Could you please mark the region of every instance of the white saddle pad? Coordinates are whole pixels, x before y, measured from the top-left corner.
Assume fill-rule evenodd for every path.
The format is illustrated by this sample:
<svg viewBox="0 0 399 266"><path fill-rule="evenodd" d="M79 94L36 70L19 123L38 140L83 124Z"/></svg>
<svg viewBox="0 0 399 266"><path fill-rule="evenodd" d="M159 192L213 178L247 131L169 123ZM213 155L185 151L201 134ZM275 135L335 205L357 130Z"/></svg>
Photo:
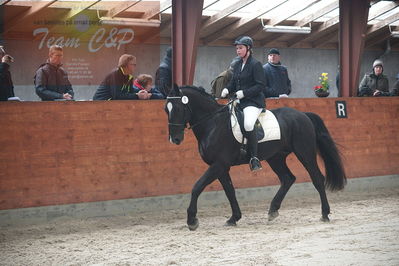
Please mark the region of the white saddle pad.
<svg viewBox="0 0 399 266"><path fill-rule="evenodd" d="M262 125L265 134L263 139L259 140L258 143L267 141L276 140L280 140L281 138L280 126L275 116L271 111L267 110L265 111L267 112L262 112L258 119ZM236 140L240 143L242 143L243 135L240 129L240 127L236 117L235 112L232 112L231 119L231 125L233 134ZM244 140L244 144L245 144L247 140L245 138Z"/></svg>

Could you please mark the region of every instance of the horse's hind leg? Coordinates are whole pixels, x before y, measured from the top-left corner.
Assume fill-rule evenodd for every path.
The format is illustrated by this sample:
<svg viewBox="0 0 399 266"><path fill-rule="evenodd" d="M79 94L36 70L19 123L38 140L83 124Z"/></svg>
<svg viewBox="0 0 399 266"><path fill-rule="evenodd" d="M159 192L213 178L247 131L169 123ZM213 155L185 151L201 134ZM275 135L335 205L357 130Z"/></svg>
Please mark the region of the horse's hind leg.
<svg viewBox="0 0 399 266"><path fill-rule="evenodd" d="M239 205L236 198L234 186L233 185L228 170L227 170L225 174L220 177L219 176L219 180L222 185L226 195L229 201L232 211L232 216L226 221L226 225L228 226L232 226L236 225L236 222L241 219L241 213Z"/></svg>
<svg viewBox="0 0 399 266"><path fill-rule="evenodd" d="M281 184L278 191L271 202L268 214L268 220L270 221L274 219L278 216L278 211L280 208L282 202L288 191L296 179L287 166L286 161L287 154L278 154L268 160L268 162L273 171L277 174Z"/></svg>
<svg viewBox="0 0 399 266"><path fill-rule="evenodd" d="M307 147L303 147L294 151L297 157L306 169L311 177L312 182L316 189L319 193L321 201L322 209L322 216L321 220L325 222L329 221L330 207L327 198L325 188L325 178L318 167L317 160L316 147L312 148L312 145L307 145Z"/></svg>

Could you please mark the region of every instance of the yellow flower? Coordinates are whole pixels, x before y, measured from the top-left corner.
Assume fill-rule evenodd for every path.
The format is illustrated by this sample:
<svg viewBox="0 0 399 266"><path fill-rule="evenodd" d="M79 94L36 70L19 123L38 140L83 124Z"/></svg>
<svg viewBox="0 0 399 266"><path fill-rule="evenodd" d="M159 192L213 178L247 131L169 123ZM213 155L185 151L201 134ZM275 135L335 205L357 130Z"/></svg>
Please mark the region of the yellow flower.
<svg viewBox="0 0 399 266"><path fill-rule="evenodd" d="M328 91L329 89L328 73L324 72L323 72L319 78L319 81L320 85L319 86L315 86L314 89L318 91Z"/></svg>

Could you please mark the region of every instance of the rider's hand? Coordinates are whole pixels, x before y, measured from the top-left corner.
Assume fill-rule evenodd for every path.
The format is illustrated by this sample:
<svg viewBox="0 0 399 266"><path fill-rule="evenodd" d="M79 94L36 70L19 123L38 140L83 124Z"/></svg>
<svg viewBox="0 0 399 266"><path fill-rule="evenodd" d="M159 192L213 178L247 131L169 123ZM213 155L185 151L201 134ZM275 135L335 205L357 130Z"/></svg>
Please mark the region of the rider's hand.
<svg viewBox="0 0 399 266"><path fill-rule="evenodd" d="M288 98L288 95L286 94L281 94L280 93L279 98Z"/></svg>
<svg viewBox="0 0 399 266"><path fill-rule="evenodd" d="M236 92L236 96L239 100L240 99L244 98L244 94L242 90L240 90Z"/></svg>
<svg viewBox="0 0 399 266"><path fill-rule="evenodd" d="M221 98L226 98L226 97L229 93L228 89L226 88L224 88L221 93Z"/></svg>

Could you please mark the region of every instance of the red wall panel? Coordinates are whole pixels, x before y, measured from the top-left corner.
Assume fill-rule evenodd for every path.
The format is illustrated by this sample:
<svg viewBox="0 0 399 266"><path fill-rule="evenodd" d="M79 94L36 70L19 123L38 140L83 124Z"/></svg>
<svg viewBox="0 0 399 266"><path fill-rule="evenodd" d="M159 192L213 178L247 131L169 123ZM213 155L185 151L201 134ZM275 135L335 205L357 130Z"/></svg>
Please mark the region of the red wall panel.
<svg viewBox="0 0 399 266"><path fill-rule="evenodd" d="M185 140L179 147L168 142L167 117L163 110L164 101L119 101L95 102L0 102L0 209L5 209L119 199L176 194L190 192L194 183L208 167L201 160L197 151L197 143L191 131L187 131ZM382 97L378 98L344 98L267 100L268 109L284 106L289 106L299 110L315 112L323 118L333 137L341 146L341 150L345 158L345 166L349 178L395 174L399 174L399 97ZM278 184L278 178L264 162L264 170L252 174L246 165L232 168L231 173L234 185L238 188L274 185ZM298 182L306 182L310 180L307 173L294 156L290 155L287 161ZM335 100L346 100L348 119L336 119ZM215 181L207 190L218 190L222 187Z"/></svg>

